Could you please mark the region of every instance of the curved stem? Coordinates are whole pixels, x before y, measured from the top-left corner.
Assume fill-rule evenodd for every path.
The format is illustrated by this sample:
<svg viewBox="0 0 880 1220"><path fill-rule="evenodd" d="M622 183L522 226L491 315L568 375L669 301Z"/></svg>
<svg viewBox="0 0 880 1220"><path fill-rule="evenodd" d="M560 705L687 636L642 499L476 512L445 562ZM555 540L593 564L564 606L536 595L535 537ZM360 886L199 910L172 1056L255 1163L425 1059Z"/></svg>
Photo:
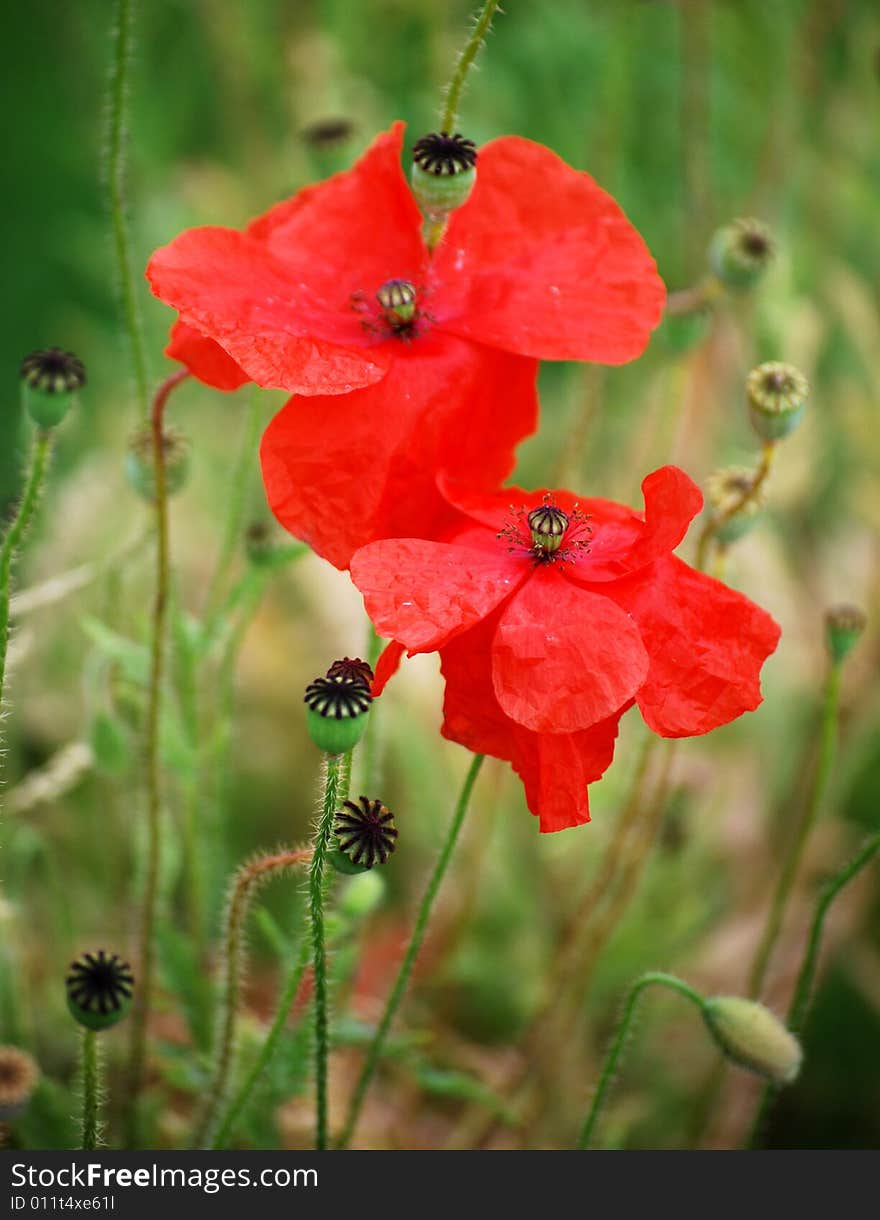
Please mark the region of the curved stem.
<svg viewBox="0 0 880 1220"><path fill-rule="evenodd" d="M880 831L869 837L856 854L824 887L817 902L803 960L788 1014L787 1025L796 1036L800 1036L806 1024L814 983L826 917L836 898L845 887L880 851ZM758 1146L766 1119L775 1099L777 1090L769 1083L764 1089L754 1117L746 1147L752 1149Z"/></svg>
<svg viewBox="0 0 880 1220"><path fill-rule="evenodd" d="M314 981L314 1008L316 1087L316 1150L326 1150L328 1146L328 1074L329 1040L328 995L324 916L325 882L324 877L326 860L336 812L344 799L342 791L346 769L344 755L326 755L322 808L313 844L312 862L309 873L309 903Z"/></svg>
<svg viewBox="0 0 880 1220"><path fill-rule="evenodd" d="M0 706L2 703L8 645L11 586L11 571L17 550L32 519L39 499L52 446L53 436L52 431L40 429L35 435L24 492L15 515L7 529L0 546Z"/></svg>
<svg viewBox="0 0 880 1220"><path fill-rule="evenodd" d="M704 1002L699 993L682 980L666 973L652 971L644 974L634 983L628 995L621 1018L603 1064L595 1094L584 1123L576 1147L579 1151L588 1149L592 1141L596 1125L623 1052L638 1002L643 990L650 985L661 985L677 991L699 1007L702 1012Z"/></svg>
<svg viewBox="0 0 880 1220"><path fill-rule="evenodd" d="M203 1114L195 1134L194 1147L200 1148L211 1145L218 1112L225 1097L236 1051L237 1026L244 966L244 931L252 899L259 886L280 873L309 859L310 849L291 849L255 860L239 868L234 878L227 910L224 950L224 977L220 1027L214 1069Z"/></svg>
<svg viewBox="0 0 880 1220"><path fill-rule="evenodd" d="M441 124L441 130L452 134L456 123L458 108L464 84L469 70L487 34L500 0L485 0L483 7L476 19L471 36L460 55L446 93L444 109Z"/></svg>
<svg viewBox="0 0 880 1220"><path fill-rule="evenodd" d="M806 844L822 805L832 773L838 725L841 673L842 665L832 662L826 684L817 766L806 809L784 863L774 894L766 925L752 963L749 980L748 992L749 998L757 998L761 991L772 953L780 933L787 905Z"/></svg>
<svg viewBox="0 0 880 1220"><path fill-rule="evenodd" d="M126 179L125 148L126 131L125 114L129 64L131 59L134 0L116 0L115 40L109 102L108 167L109 198L118 276L138 401L143 415L147 415L149 396L144 342L132 268L131 245L127 222L125 196Z"/></svg>
<svg viewBox="0 0 880 1220"><path fill-rule="evenodd" d="M90 1029L83 1029L81 1048L82 1078L82 1098L81 1147L85 1150L92 1150L98 1148L100 1127L99 1120L100 1078L97 1032Z"/></svg>
<svg viewBox="0 0 880 1220"><path fill-rule="evenodd" d="M450 861L466 814L472 791L484 759L484 755L475 755L467 774L441 851L430 878L416 917L412 933L394 985L386 1003L381 1019L368 1049L366 1058L352 1096L344 1129L338 1144L338 1148L346 1148L352 1138L366 1094L379 1061L385 1040L407 988L411 973L424 939L433 905Z"/></svg>
<svg viewBox="0 0 880 1220"><path fill-rule="evenodd" d="M709 547L720 529L745 508L759 493L771 471L777 448L776 441L766 441L762 448L760 462L749 487L732 500L725 509L710 516L705 523L699 537L696 560L697 570L704 571L707 563Z"/></svg>
<svg viewBox="0 0 880 1220"><path fill-rule="evenodd" d="M165 660L165 646L170 575L168 505L163 423L165 406L172 391L189 375L187 370L179 370L162 382L154 396L151 419L154 470L156 535L156 586L152 617L151 661L146 723L147 857L139 941L140 978L133 1005L128 1070L128 1104L127 1145L132 1148L137 1138L137 1104L143 1081L146 1052L146 1038L151 1000L155 925L158 905L161 846L162 799L160 745L161 707Z"/></svg>

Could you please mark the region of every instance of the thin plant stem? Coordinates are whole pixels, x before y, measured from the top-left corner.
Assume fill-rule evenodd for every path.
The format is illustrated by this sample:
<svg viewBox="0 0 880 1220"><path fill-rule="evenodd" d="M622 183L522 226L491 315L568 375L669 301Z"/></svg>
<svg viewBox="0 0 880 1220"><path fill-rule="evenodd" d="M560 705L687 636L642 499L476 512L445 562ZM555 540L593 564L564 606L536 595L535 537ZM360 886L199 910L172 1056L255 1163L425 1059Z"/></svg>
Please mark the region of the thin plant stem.
<svg viewBox="0 0 880 1220"><path fill-rule="evenodd" d="M817 902L800 970L787 1017L788 1028L798 1037L805 1029L811 1001L826 918L832 905L840 893L880 851L880 831L867 838L859 850L824 887ZM758 1146L768 1116L778 1092L771 1083L764 1088L755 1113L746 1147L753 1148Z"/></svg>
<svg viewBox="0 0 880 1220"><path fill-rule="evenodd" d="M454 130L462 91L469 71L487 35L493 17L499 5L500 0L486 0L476 18L471 36L461 52L446 92L444 108L440 130L452 134Z"/></svg>
<svg viewBox="0 0 880 1220"><path fill-rule="evenodd" d="M98 1043L98 1036L95 1030L84 1028L82 1032L81 1051L82 1091L81 1146L83 1150L93 1150L98 1147L100 1134L99 1109L100 1097L100 1069Z"/></svg>
<svg viewBox="0 0 880 1220"><path fill-rule="evenodd" d="M442 849L429 879L397 977L370 1045L351 1099L344 1129L337 1146L342 1149L347 1147L354 1133L366 1095L382 1053L386 1038L405 994L413 968L423 943L432 909L455 848L469 804L472 791L484 759L484 755L475 755L464 781Z"/></svg>
<svg viewBox="0 0 880 1220"><path fill-rule="evenodd" d="M35 436L24 491L15 515L8 527L0 545L0 706L2 706L8 646L11 590L11 570L19 546L33 517L40 496L53 442L53 434L50 430L38 429Z"/></svg>
<svg viewBox="0 0 880 1220"><path fill-rule="evenodd" d="M670 293L667 299L665 314L669 317L685 317L709 308L723 296L725 290L722 281L711 273L691 286Z"/></svg>
<svg viewBox="0 0 880 1220"><path fill-rule="evenodd" d="M147 858L139 937L140 984L136 991L133 1004L128 1069L128 1100L127 1143L130 1148L136 1143L138 1102L143 1083L153 976L155 929L158 905L161 856L162 800L160 737L163 683L165 666L167 616L170 580L170 554L166 463L163 423L165 406L171 393L189 374L185 369L176 372L163 381L154 396L151 419L154 470L156 538L156 584L152 616L151 660L148 695L145 750L147 798Z"/></svg>
<svg viewBox="0 0 880 1220"><path fill-rule="evenodd" d="M762 448L760 461L750 485L731 501L723 511L712 514L706 521L699 536L696 560L697 570L704 571L707 564L709 549L719 530L756 498L767 479L772 468L777 448L776 441L766 441Z"/></svg>
<svg viewBox="0 0 880 1220"><path fill-rule="evenodd" d="M773 951L778 939L789 899L806 844L817 819L827 792L833 768L838 727L842 665L832 661L826 681L817 765L806 808L785 860L776 886L766 924L751 966L748 988L749 997L755 999L760 994Z"/></svg>
<svg viewBox="0 0 880 1220"><path fill-rule="evenodd" d="M262 416L259 388L253 387L248 395L240 446L228 487L226 517L218 560L206 595L204 616L210 624L218 612L223 589L236 554L240 550L243 538L243 526L247 508L250 477L256 466L257 444Z"/></svg>
<svg viewBox="0 0 880 1220"><path fill-rule="evenodd" d="M657 985L664 986L678 992L695 1004L702 1011L705 1003L699 993L682 980L663 972L652 971L644 974L633 984L624 1006L623 1012L600 1072L599 1081L576 1146L577 1150L588 1150L592 1141L598 1120L625 1047L636 1008L641 994L648 986Z"/></svg>
<svg viewBox="0 0 880 1220"><path fill-rule="evenodd" d="M118 277L135 384L140 412L146 417L149 405L148 377L142 325L132 270L133 261L126 209L126 107L132 46L134 0L117 0L115 7L115 34L109 96L108 161L109 200Z"/></svg>
<svg viewBox="0 0 880 1220"><path fill-rule="evenodd" d="M317 1150L326 1150L328 1146L328 1074L329 1040L328 991L324 917L325 885L325 867L335 815L344 798L342 790L347 769L344 755L327 755L325 759L322 806L313 844L308 886L314 984L316 1134L315 1146Z"/></svg>
<svg viewBox="0 0 880 1220"><path fill-rule="evenodd" d="M253 897L258 888L268 880L308 860L311 854L310 849L290 849L253 860L239 868L234 877L227 909L223 956L224 968L223 993L214 1067L202 1116L195 1134L194 1148L209 1147L213 1139L219 1109L225 1100L236 1051L239 1012L244 968L244 937L247 918Z"/></svg>

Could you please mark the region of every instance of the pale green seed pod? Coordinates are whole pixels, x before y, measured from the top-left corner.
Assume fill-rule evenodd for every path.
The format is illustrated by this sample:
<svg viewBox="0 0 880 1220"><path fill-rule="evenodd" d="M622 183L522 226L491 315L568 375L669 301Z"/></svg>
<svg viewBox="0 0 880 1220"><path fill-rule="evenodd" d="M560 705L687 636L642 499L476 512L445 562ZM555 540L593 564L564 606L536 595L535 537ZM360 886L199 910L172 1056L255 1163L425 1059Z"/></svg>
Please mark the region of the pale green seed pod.
<svg viewBox="0 0 880 1220"><path fill-rule="evenodd" d="M766 1078L776 1085L789 1084L797 1077L802 1061L802 1051L799 1042L778 1017L762 1004L737 996L721 996L706 999L702 1010L708 1029L726 1057L735 1063Z"/></svg>
<svg viewBox="0 0 880 1220"><path fill-rule="evenodd" d="M829 609L825 615L826 643L831 657L835 664L840 664L856 644L866 628L867 620L863 611L854 605L840 604Z"/></svg>
<svg viewBox="0 0 880 1220"><path fill-rule="evenodd" d="M138 431L131 439L125 458L125 475L130 486L141 498L150 503L155 502L155 470L152 428L148 426ZM189 473L189 445L183 433L174 427L165 427L162 434L165 465L165 489L168 496L174 495L184 487Z"/></svg>
<svg viewBox="0 0 880 1220"><path fill-rule="evenodd" d="M68 1009L75 1020L84 1027L96 1031L108 1028L122 1019L130 1008L133 994L134 980L130 967L115 954L107 955L102 948L95 953L88 952L72 963L70 972L66 979L66 994Z"/></svg>
<svg viewBox="0 0 880 1220"><path fill-rule="evenodd" d="M746 389L751 423L758 435L766 441L776 441L790 434L800 422L804 413L810 388L806 379L793 365L773 361L761 364L751 371L746 380Z"/></svg>
<svg viewBox="0 0 880 1220"><path fill-rule="evenodd" d="M326 753L335 755L346 753L355 746L365 732L372 696L366 683L338 677L325 676L314 680L306 689L304 700L307 706L306 715L307 728L313 743Z"/></svg>
<svg viewBox="0 0 880 1220"><path fill-rule="evenodd" d="M33 352L26 357L19 366L24 406L34 423L40 428L48 429L59 425L77 400L77 393L86 383L85 368L80 358L57 347Z"/></svg>
<svg viewBox="0 0 880 1220"><path fill-rule="evenodd" d="M424 135L414 144L411 183L414 196L422 212L433 220L442 219L465 202L471 193L476 180L477 151L474 142L456 133L439 132Z"/></svg>
<svg viewBox="0 0 880 1220"><path fill-rule="evenodd" d="M364 919L380 906L385 896L386 885L380 873L376 870L362 870L359 875L354 877L342 888L338 901L338 909L344 918L351 920Z"/></svg>
<svg viewBox="0 0 880 1220"><path fill-rule="evenodd" d="M723 545L728 545L740 539L752 529L766 505L766 494L762 486L755 495L750 493L755 477L755 472L747 467L737 466L719 470L710 475L706 484L706 499L718 517L724 518L726 514L746 494L750 494L744 505L718 527L715 537Z"/></svg>
<svg viewBox="0 0 880 1220"><path fill-rule="evenodd" d="M770 230L759 221L752 218L740 218L716 231L710 243L709 260L712 271L727 287L740 288L750 287L762 277L775 258L776 246Z"/></svg>

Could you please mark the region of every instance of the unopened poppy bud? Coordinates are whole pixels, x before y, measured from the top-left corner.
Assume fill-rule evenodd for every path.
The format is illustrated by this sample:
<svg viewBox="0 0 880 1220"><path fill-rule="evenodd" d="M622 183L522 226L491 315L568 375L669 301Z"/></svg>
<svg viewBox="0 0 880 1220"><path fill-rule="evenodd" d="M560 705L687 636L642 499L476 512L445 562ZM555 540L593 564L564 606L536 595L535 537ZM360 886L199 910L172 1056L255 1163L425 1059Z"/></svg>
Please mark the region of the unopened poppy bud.
<svg viewBox="0 0 880 1220"><path fill-rule="evenodd" d="M413 321L416 311L416 288L411 282L399 279L392 279L383 284L376 293L376 297L384 312L386 320L395 328L406 327Z"/></svg>
<svg viewBox="0 0 880 1220"><path fill-rule="evenodd" d="M20 365L23 399L26 408L33 421L41 428L47 429L58 426L76 400L77 393L86 383L85 366L76 355L58 348L51 348L30 353Z"/></svg>
<svg viewBox="0 0 880 1220"><path fill-rule="evenodd" d="M747 467L738 466L719 470L709 477L706 484L707 500L720 522L715 535L719 543L726 546L736 541L751 530L766 505L766 495L763 485L755 494L751 491L755 480L755 472ZM742 501L744 496L750 497L728 517L728 512Z"/></svg>
<svg viewBox="0 0 880 1220"><path fill-rule="evenodd" d="M768 1008L754 1001L734 996L710 997L703 1005L703 1015L711 1034L727 1058L740 1065L765 1077L778 1086L789 1083L797 1076L802 1060L802 1052L799 1042L780 1020Z"/></svg>
<svg viewBox="0 0 880 1220"><path fill-rule="evenodd" d="M138 495L149 503L155 502L155 467L152 429L148 426L138 431L131 439L125 459L125 473L128 483ZM189 470L189 445L182 431L172 427L165 427L163 431L163 448L165 464L165 489L168 496L176 494L185 485Z"/></svg>
<svg viewBox="0 0 880 1220"><path fill-rule="evenodd" d="M857 606L846 604L841 604L828 609L825 618L827 648L833 661L838 664L843 661L855 645L865 629L867 622L864 612Z"/></svg>
<svg viewBox="0 0 880 1220"><path fill-rule="evenodd" d="M108 956L102 948L96 953L86 953L72 963L66 983L68 1009L76 1021L88 1029L99 1031L114 1025L126 1015L132 1000L134 980L130 967L114 953Z"/></svg>
<svg viewBox="0 0 880 1220"><path fill-rule="evenodd" d="M340 754L348 752L359 741L365 730L372 697L368 688L363 682L325 676L315 679L306 689L304 700L307 706L306 717L307 727L312 740L318 748L329 754Z"/></svg>
<svg viewBox="0 0 880 1220"><path fill-rule="evenodd" d="M555 553L559 548L569 524L569 517L564 511L551 504L543 504L528 513L527 520L534 546L547 553Z"/></svg>
<svg viewBox="0 0 880 1220"><path fill-rule="evenodd" d="M436 219L444 217L464 203L469 196L476 180L477 151L474 142L457 133L438 132L424 135L414 144L411 177L412 190L419 207L426 216Z"/></svg>
<svg viewBox="0 0 880 1220"><path fill-rule="evenodd" d="M751 423L758 434L764 440L775 441L788 435L799 423L804 413L809 387L805 377L793 366L778 362L767 362L756 367L747 377L746 386Z"/></svg>
<svg viewBox="0 0 880 1220"><path fill-rule="evenodd" d="M25 1109L35 1089L39 1079L39 1072L36 1063L30 1055L15 1046L0 1046L0 1120L4 1121L14 1117Z"/></svg>
<svg viewBox="0 0 880 1220"><path fill-rule="evenodd" d="M394 825L393 815L381 801L360 796L358 802L347 800L336 816L334 831L338 841L339 850L347 861L359 871L372 869L376 863L384 864L395 850L398 832Z"/></svg>
<svg viewBox="0 0 880 1220"><path fill-rule="evenodd" d="M722 282L731 287L745 287L754 284L765 272L775 257L776 245L770 230L760 221L750 218L736 219L730 224L716 231L710 243L709 258L711 269Z"/></svg>

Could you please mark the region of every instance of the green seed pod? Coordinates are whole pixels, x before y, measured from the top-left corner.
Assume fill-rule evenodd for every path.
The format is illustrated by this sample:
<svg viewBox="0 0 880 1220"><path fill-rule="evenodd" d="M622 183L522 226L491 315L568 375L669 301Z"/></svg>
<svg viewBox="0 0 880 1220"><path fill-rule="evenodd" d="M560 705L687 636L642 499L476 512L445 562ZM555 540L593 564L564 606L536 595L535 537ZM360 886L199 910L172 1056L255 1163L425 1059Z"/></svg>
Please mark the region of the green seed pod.
<svg viewBox="0 0 880 1220"><path fill-rule="evenodd" d="M442 219L465 202L469 196L476 180L477 151L474 142L456 133L451 135L445 132L424 135L414 144L411 177L412 190L419 207L426 216L434 220Z"/></svg>
<svg viewBox="0 0 880 1220"><path fill-rule="evenodd" d="M77 392L86 384L86 373L83 363L72 353L56 348L32 352L20 364L20 373L24 405L34 423L40 428L47 429L57 426L77 400Z"/></svg>
<svg viewBox="0 0 880 1220"><path fill-rule="evenodd" d="M553 504L545 503L527 513L527 521L534 547L539 550L548 554L553 554L559 549L569 524L569 516Z"/></svg>
<svg viewBox="0 0 880 1220"><path fill-rule="evenodd" d="M710 243L709 260L712 271L726 286L737 288L751 286L761 278L775 258L776 246L770 230L759 221L751 218L736 219L730 224L716 231Z"/></svg>
<svg viewBox="0 0 880 1220"><path fill-rule="evenodd" d="M148 426L138 431L131 439L125 459L125 474L130 486L141 498L150 503L155 502L155 470L152 428ZM189 446L182 432L174 427L165 427L163 431L163 448L165 460L165 473L166 495L172 496L181 490L185 484L189 473Z"/></svg>
<svg viewBox="0 0 880 1220"><path fill-rule="evenodd" d="M358 868L371 869L376 863L385 864L396 847L398 832L394 825L393 815L381 801L360 796L358 802L347 800L336 816L334 832L338 840L340 851Z"/></svg>
<svg viewBox="0 0 880 1220"><path fill-rule="evenodd" d="M835 664L840 664L850 652L866 629L867 621L864 612L857 606L846 604L840 604L829 609L825 616L826 642L830 656Z"/></svg>
<svg viewBox="0 0 880 1220"><path fill-rule="evenodd" d="M741 1066L767 1078L776 1085L788 1084L797 1076L802 1060L802 1051L798 1041L779 1019L766 1007L754 1001L734 996L723 996L706 999L702 1010L708 1029L726 1057Z"/></svg>
<svg viewBox="0 0 880 1220"><path fill-rule="evenodd" d="M39 1070L35 1061L31 1056L16 1046L0 1046L0 1121L6 1121L21 1113L26 1107L39 1081Z"/></svg>
<svg viewBox="0 0 880 1220"><path fill-rule="evenodd" d="M722 518L733 505L739 502L744 494L749 493L755 478L755 472L747 467L738 466L715 471L708 479L706 485L706 498L716 515ZM766 494L763 486L739 509L717 528L716 537L721 544L726 546L738 540L751 530L766 506Z"/></svg>
<svg viewBox="0 0 880 1220"><path fill-rule="evenodd" d="M357 920L366 918L382 903L386 890L386 885L380 873L361 868L358 876L352 878L341 890L338 901L338 910L343 917L349 920Z"/></svg>
<svg viewBox="0 0 880 1220"><path fill-rule="evenodd" d="M416 317L417 307L417 290L409 280L393 279L384 283L376 293L376 297L384 313L386 320L394 330L403 331L408 330Z"/></svg>
<svg viewBox="0 0 880 1220"><path fill-rule="evenodd" d="M96 953L86 953L72 963L70 972L66 980L67 1005L71 1014L78 1023L91 1030L99 1031L114 1025L125 1016L131 1004L134 981L130 967L115 954L108 956L102 948Z"/></svg>
<svg viewBox="0 0 880 1220"><path fill-rule="evenodd" d="M778 362L766 362L752 370L745 381L751 422L758 435L766 441L776 441L790 434L800 421L804 413L809 387L805 377L793 366Z"/></svg>
<svg viewBox="0 0 880 1220"><path fill-rule="evenodd" d="M307 706L306 723L311 739L319 749L329 754L347 753L359 741L365 730L372 697L367 686L361 682L326 676L314 680L306 689L304 700Z"/></svg>

